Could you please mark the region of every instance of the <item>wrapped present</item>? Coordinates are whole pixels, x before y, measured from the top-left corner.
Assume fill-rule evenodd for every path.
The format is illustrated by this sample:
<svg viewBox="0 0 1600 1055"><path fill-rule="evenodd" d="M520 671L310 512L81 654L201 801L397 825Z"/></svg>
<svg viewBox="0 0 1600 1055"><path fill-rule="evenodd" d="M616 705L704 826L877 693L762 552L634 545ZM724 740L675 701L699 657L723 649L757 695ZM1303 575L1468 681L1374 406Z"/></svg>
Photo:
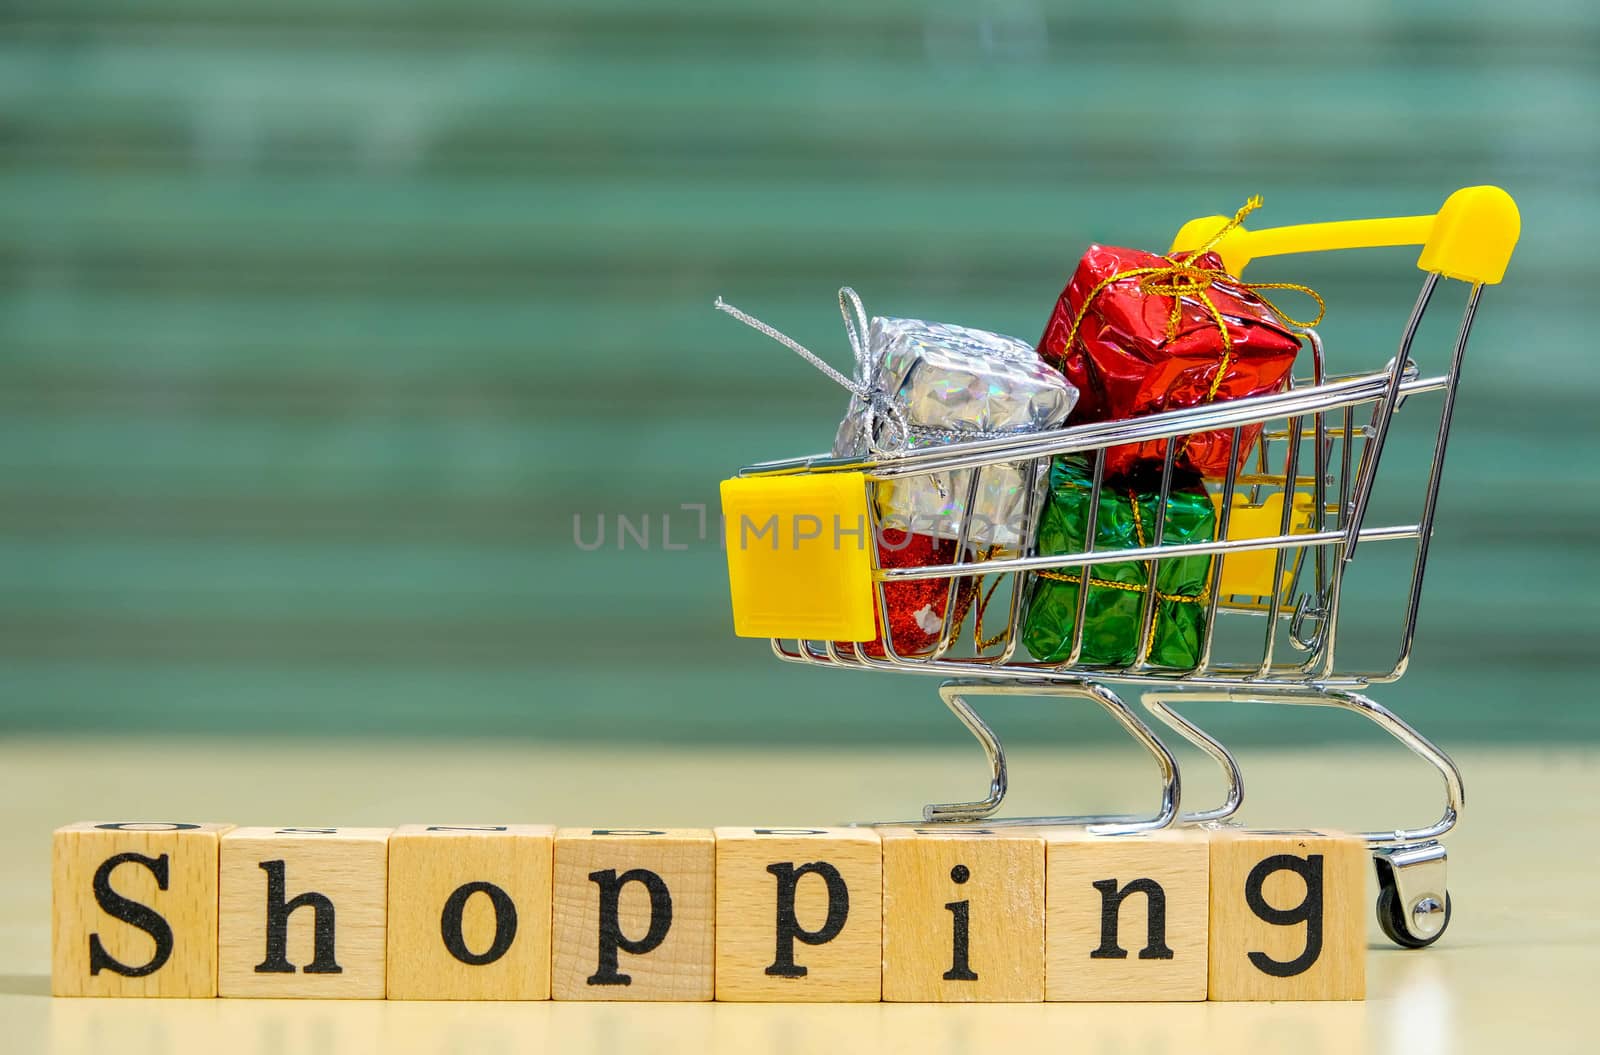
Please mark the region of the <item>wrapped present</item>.
<svg viewBox="0 0 1600 1055"><path fill-rule="evenodd" d="M868 318L854 290L840 289L840 305L856 364L854 376L846 376L780 331L719 300L717 307L796 352L852 394L850 405L835 437L834 454L839 457L890 457L910 449L952 442L1029 434L1060 425L1071 411L1077 391L1024 341L966 327L904 319ZM881 482L876 488L879 567L921 567L955 562L970 469ZM1001 464L982 468L968 536L968 553L990 556L1020 549L1024 541L1024 515L1030 491L1043 487L1043 472L1026 479L1019 465ZM951 579L889 583L885 589L886 610L878 613L879 635L887 622L896 652L908 655L926 651L938 642ZM971 607L976 587L971 579L957 580L957 623ZM883 654L877 638L864 646L870 656Z"/></svg>
<svg viewBox="0 0 1600 1055"><path fill-rule="evenodd" d="M976 586L971 578L897 581L884 584L884 609L877 612L877 637L861 646L869 657L882 658L885 654L881 642L885 621L889 628L890 640L897 655L906 656L927 652L937 644L941 635L951 584L956 583L956 606L952 621L959 626L972 604ZM884 527L878 535L878 555L880 568L923 567L956 562L956 541ZM852 644L840 642L842 648L854 648Z"/></svg>
<svg viewBox="0 0 1600 1055"><path fill-rule="evenodd" d="M833 450L836 456L862 456L955 442L1035 433L1063 424L1077 399L1077 390L1022 340L980 330L916 319L872 318L865 347L866 391L856 393L838 430ZM1042 485L1043 472L1026 473L1020 464L1003 463L974 470L935 473L887 481L878 486L879 513L887 524L944 539L958 539L972 471L980 474L967 540L975 545L1017 549L1022 541L1028 492Z"/></svg>
<svg viewBox="0 0 1600 1055"><path fill-rule="evenodd" d="M1282 391L1287 385L1300 340L1289 327L1315 326L1323 312L1307 323L1292 319L1256 291L1293 288L1323 303L1312 289L1289 283L1246 283L1226 273L1220 256L1208 250L1260 203L1254 198L1205 247L1189 253L1165 256L1137 250L1094 245L1085 253L1052 314L1038 346L1040 357L1058 367L1082 393L1070 424L1115 420ZM1178 437L1175 463L1180 469L1214 477L1226 474L1232 430L1222 429ZM1112 447L1107 451L1106 476L1125 475L1142 462L1162 462L1169 440L1162 439ZM1260 425L1242 428L1239 456L1241 466L1259 439Z"/></svg>
<svg viewBox="0 0 1600 1055"><path fill-rule="evenodd" d="M1041 662L1063 662L1070 654L1081 586L1086 571L1089 579L1080 664L1126 667L1143 658L1155 666L1181 669L1196 666L1206 621L1211 556L1201 555L1151 561L1117 561L1085 567L1036 572L1023 628L1023 644ZM1060 456L1051 467L1048 493L1038 536L1038 555L1076 554L1085 551L1085 533L1092 490L1092 473L1086 459ZM1152 545L1160 489L1108 481L1103 484L1095 531L1096 550L1127 549ZM1196 477L1182 483L1175 481L1168 500L1162 538L1163 546L1214 540L1217 516L1212 501ZM1145 597L1153 566L1157 593L1148 657L1138 657Z"/></svg>

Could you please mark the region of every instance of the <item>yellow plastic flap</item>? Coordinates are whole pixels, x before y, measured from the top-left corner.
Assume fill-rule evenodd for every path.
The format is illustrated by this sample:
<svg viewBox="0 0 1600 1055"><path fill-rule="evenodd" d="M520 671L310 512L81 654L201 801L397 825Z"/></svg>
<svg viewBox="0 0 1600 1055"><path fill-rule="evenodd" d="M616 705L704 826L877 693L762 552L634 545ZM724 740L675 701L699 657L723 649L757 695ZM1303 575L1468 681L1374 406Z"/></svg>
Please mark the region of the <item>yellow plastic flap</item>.
<svg viewBox="0 0 1600 1055"><path fill-rule="evenodd" d="M1269 596L1276 592L1273 586L1273 571L1278 550L1254 550L1229 553L1223 563L1218 590L1223 595ZM1271 538L1281 534L1284 496L1282 492L1275 492L1265 497L1259 505L1248 504L1246 495L1235 493L1227 534L1228 540ZM1289 529L1289 534L1304 534L1310 531L1314 500L1310 494L1298 491L1294 496L1294 506ZM1294 565L1295 550L1287 553L1279 589L1287 588ZM1221 495L1214 492L1211 497L1220 519Z"/></svg>
<svg viewBox="0 0 1600 1055"><path fill-rule="evenodd" d="M871 539L865 475L859 472L728 479L720 487L735 634L742 637L791 638L861 642L876 638Z"/></svg>

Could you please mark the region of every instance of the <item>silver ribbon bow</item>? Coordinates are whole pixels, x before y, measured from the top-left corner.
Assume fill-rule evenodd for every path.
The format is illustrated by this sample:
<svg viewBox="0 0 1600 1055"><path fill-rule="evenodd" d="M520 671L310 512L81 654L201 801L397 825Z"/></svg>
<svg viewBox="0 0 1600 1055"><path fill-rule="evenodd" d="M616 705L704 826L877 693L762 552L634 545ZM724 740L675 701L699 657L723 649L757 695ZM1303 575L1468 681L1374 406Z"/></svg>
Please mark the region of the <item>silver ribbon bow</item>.
<svg viewBox="0 0 1600 1055"><path fill-rule="evenodd" d="M878 383L878 365L871 356L868 341L870 325L859 295L850 286L839 289L839 302L847 336L855 359L854 377L847 377L816 354L773 327L718 298L715 307L795 352L854 396L864 408L863 429L872 452L881 457L903 452L911 440L911 430L905 412ZM886 435L879 437L881 424Z"/></svg>

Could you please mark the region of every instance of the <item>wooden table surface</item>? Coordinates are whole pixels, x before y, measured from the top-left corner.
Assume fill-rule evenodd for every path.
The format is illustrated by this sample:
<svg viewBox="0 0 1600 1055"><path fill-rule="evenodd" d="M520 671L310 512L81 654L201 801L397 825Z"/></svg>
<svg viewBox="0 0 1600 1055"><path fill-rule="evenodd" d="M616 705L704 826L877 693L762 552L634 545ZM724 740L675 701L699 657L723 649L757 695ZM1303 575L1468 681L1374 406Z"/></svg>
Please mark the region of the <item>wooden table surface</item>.
<svg viewBox="0 0 1600 1055"><path fill-rule="evenodd" d="M1349 1004L1034 1005L940 1006L469 1004L377 1002L54 1000L48 996L49 832L70 820L155 818L308 825L519 820L579 824L794 824L911 815L922 799L972 794L984 776L975 751L705 750L361 741L308 744L194 740L126 743L15 739L0 745L0 890L0 1015L7 1052L367 1052L656 1051L715 1052L902 1050L920 1053L1038 1050L1124 1053L1293 1051L1300 1055L1353 1051L1430 1053L1593 1050L1591 989L1600 961L1600 927L1594 907L1597 824L1593 783L1600 774L1600 749L1460 750L1469 796L1465 822L1449 841L1455 919L1442 943L1422 953L1393 950L1372 925L1368 1000ZM1260 751L1244 754L1250 794L1244 819L1255 822L1390 827L1432 819L1438 782L1395 747ZM1137 808L1154 802L1153 774L1121 748L1071 753L1020 748L1013 759L1017 809ZM1189 767L1191 804L1198 804L1219 786L1197 759Z"/></svg>

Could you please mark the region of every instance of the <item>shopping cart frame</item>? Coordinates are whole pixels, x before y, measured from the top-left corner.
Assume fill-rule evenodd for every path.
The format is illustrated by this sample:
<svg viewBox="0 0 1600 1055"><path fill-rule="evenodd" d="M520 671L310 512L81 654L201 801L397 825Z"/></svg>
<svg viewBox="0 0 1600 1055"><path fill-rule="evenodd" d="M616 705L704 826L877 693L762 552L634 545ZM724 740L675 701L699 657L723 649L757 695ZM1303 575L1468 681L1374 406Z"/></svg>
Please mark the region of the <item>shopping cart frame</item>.
<svg viewBox="0 0 1600 1055"><path fill-rule="evenodd" d="M1236 228L1216 247L1233 275L1256 256L1380 245L1422 244L1418 266L1426 273L1393 359L1376 372L1330 379L1315 330L1301 330L1312 349L1312 376L1283 392L1116 421L846 459L818 456L751 465L739 473L745 478L850 472L864 476L872 539L884 538L878 488L925 477L965 493L952 563L882 568L874 547L871 577L879 612L888 610L886 588L899 581L946 580L943 620L933 646L903 655L885 632L874 649L830 640L773 638L770 645L781 660L815 666L940 676L940 698L980 743L989 768L989 792L978 800L929 805L920 823L1080 824L1107 835L1145 831L1177 824L1224 824L1242 806L1245 785L1238 761L1222 743L1175 709L1179 704L1216 702L1328 707L1364 716L1434 768L1444 784L1444 807L1432 823L1360 833L1373 851L1379 882L1378 916L1384 931L1401 946L1420 947L1438 940L1451 915L1443 837L1465 808L1461 773L1445 751L1362 690L1398 680L1409 665L1463 358L1485 285L1499 282L1517 238L1516 206L1503 191L1484 187L1457 191L1436 215L1252 231ZM1003 744L969 700L994 695L1084 698L1106 710L1154 759L1162 786L1156 810L1146 816L996 817L1010 785ZM1142 592L1139 647L1131 664L1091 667L1081 663L1088 589L1077 589L1077 614L1066 659L1047 663L1017 657L1027 599L1039 573L1076 572L1080 586L1096 567L1135 560L1149 570ZM1093 468L1083 552L1041 555L1030 541L1011 554L975 546L973 514L983 468L1008 462L1033 479L1060 455L1088 458ZM1378 669L1346 669L1336 659L1345 571L1363 546L1408 541L1414 545L1395 662ZM1437 392L1440 402L1427 478L1415 522L1369 524L1370 500L1394 416L1409 399ZM1095 545L1109 447L1166 441L1150 544L1106 550ZM1233 456L1217 494L1218 526L1213 542L1162 543L1180 437L1219 430L1231 431ZM1164 669L1148 661L1159 602L1156 569L1161 559L1205 555L1212 579L1200 656L1188 670ZM1180 768L1169 747L1117 692L1122 686L1139 687L1144 711L1217 762L1228 788L1221 803L1184 812ZM1420 376L1410 353L1442 278L1462 279L1469 286L1446 372ZM964 653L958 641L967 616L954 583L1009 582L1007 614L1001 633ZM1213 656L1220 615L1264 618L1264 644L1259 662L1222 662ZM1271 595L1224 598L1220 586L1229 554L1272 552ZM1277 534L1230 538L1230 519L1240 499L1248 505L1275 488L1285 496ZM1172 247L1175 253L1202 243L1226 221L1215 216L1186 224ZM1241 439L1251 425L1263 428L1255 472L1241 472ZM1026 500L1021 538L1033 540L1043 504L1042 488L1033 488ZM1294 494L1311 493L1312 522L1304 528L1291 523Z"/></svg>

